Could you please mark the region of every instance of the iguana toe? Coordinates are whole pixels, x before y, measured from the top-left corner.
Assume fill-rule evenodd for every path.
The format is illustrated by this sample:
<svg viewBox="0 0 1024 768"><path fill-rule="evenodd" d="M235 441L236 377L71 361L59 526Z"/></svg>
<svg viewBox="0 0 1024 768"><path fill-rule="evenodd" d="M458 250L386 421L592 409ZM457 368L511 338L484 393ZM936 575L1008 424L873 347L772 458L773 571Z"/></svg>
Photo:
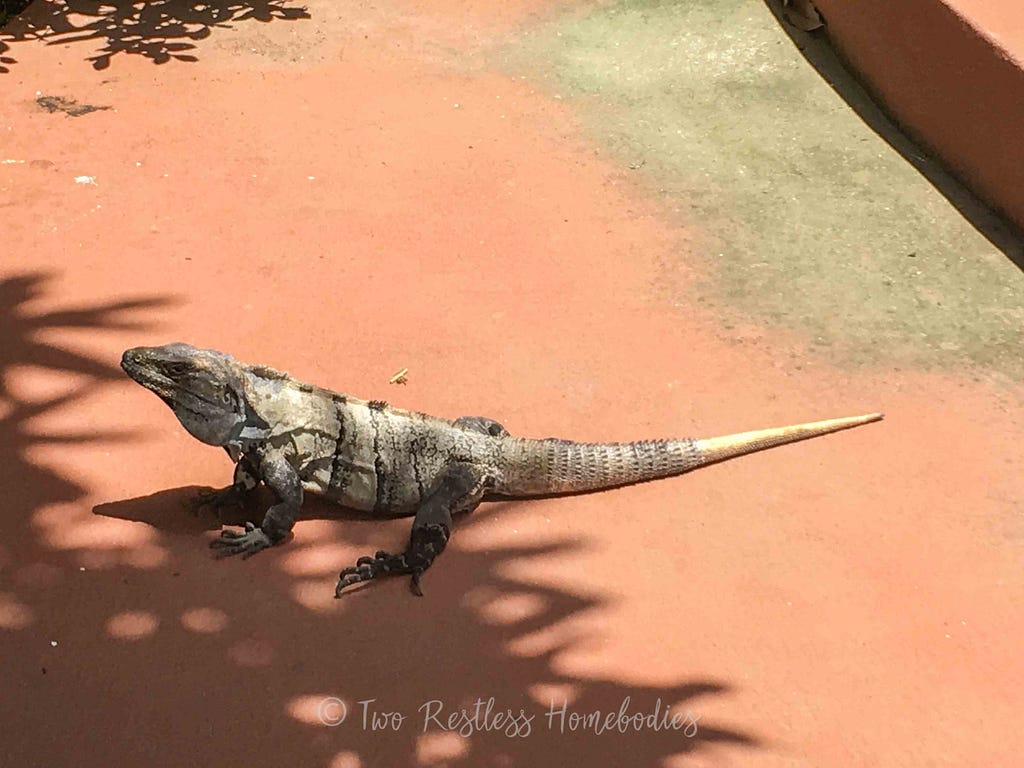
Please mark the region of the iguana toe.
<svg viewBox="0 0 1024 768"><path fill-rule="evenodd" d="M261 529L256 527L252 522L246 522L244 531L238 531L230 529L223 529L220 537L210 542L210 547L216 551L216 556L222 558L242 554L242 559L246 559L262 549L266 549L273 545L272 541Z"/></svg>
<svg viewBox="0 0 1024 768"><path fill-rule="evenodd" d="M358 559L356 565L343 569L339 575L339 580L336 586L335 593L336 598L340 597L342 592L347 587L365 581L371 580L386 574L398 574L409 573L412 569L408 563L406 554L393 554L382 551L378 551L373 557L363 556Z"/></svg>
<svg viewBox="0 0 1024 768"><path fill-rule="evenodd" d="M447 525L439 524L429 524L414 528L409 547L406 551L400 554L393 554L378 550L373 557L363 556L358 559L355 566L347 567L341 571L334 595L337 599L346 587L365 581L371 580L387 574L411 574L410 590L418 596L424 596L420 586L420 577L430 566L436 557L444 548L450 533Z"/></svg>

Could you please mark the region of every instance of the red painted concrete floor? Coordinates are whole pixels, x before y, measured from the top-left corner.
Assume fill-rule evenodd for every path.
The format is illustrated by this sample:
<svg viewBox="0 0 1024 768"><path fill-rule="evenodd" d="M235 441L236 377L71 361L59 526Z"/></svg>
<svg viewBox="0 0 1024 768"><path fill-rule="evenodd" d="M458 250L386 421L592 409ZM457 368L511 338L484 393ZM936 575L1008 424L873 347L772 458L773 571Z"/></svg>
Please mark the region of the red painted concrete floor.
<svg viewBox="0 0 1024 768"><path fill-rule="evenodd" d="M444 47L494 39L543 5L448 3L371 12L324 5L316 22L239 24L196 46L197 64L161 66L122 56L107 71L88 68L77 49L22 46L2 100L4 217L0 321L0 458L6 507L0 518L0 627L5 764L14 766L669 765L822 766L1014 765L1021 754L1023 600L1019 392L956 376L836 369L797 354L794 340L760 335L758 344L724 343L703 310L669 306L654 281L661 260L692 258L676 233L584 143L563 106L484 66L446 66ZM399 579L332 600L335 573L360 554L403 544L409 521L373 522L311 503L291 542L246 561L213 562L205 545L218 525L183 508L194 485L223 485L231 469L222 453L189 440L160 401L124 379L116 365L122 348L174 339L217 347L328 386L443 415L488 414L519 434L611 439L718 433L875 410L887 411L885 422L704 469L690 476L598 495L486 506L462 523L416 599ZM572 725L571 713L652 713L658 705L680 714L685 729L598 734ZM453 731L438 726L451 713L493 696L495 711L511 710L520 728L455 719ZM37 89L112 108L75 118L36 108ZM404 713L400 727L376 731L363 713ZM410 370L407 386L387 384L402 366Z"/></svg>

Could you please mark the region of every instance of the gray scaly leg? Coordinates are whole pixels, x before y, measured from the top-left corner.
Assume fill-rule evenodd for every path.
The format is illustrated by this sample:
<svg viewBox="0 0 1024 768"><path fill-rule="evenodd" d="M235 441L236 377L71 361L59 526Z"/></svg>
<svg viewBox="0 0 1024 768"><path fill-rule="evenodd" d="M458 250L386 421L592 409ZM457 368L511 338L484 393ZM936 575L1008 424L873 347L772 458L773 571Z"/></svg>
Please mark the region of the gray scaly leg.
<svg viewBox="0 0 1024 768"><path fill-rule="evenodd" d="M259 458L258 472L264 483L277 495L279 502L268 509L260 527L247 522L244 531L226 529L221 532L221 537L212 541L209 546L217 551L217 557L226 557L241 554L244 559L283 540L291 530L303 501L303 492L300 479L296 471L284 456L278 453L268 453Z"/></svg>
<svg viewBox="0 0 1024 768"><path fill-rule="evenodd" d="M468 463L458 462L449 465L436 480L430 492L415 515L409 544L405 552L396 555L379 550L373 557L365 556L358 559L356 565L341 571L335 592L336 599L346 587L387 574L412 574L410 587L416 595L422 596L419 579L445 547L450 537L453 513L470 511L477 506L488 485L487 477L483 471Z"/></svg>

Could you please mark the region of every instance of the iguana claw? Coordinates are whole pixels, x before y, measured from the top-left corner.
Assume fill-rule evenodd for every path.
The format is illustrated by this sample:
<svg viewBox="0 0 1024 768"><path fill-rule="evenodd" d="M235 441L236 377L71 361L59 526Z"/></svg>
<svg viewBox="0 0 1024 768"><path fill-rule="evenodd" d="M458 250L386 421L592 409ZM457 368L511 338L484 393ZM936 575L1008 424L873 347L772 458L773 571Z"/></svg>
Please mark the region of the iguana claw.
<svg viewBox="0 0 1024 768"><path fill-rule="evenodd" d="M246 522L244 532L230 529L223 529L220 537L210 542L210 547L217 550L216 556L220 558L242 554L242 559L246 559L261 550L271 547L273 543L265 532L250 522Z"/></svg>

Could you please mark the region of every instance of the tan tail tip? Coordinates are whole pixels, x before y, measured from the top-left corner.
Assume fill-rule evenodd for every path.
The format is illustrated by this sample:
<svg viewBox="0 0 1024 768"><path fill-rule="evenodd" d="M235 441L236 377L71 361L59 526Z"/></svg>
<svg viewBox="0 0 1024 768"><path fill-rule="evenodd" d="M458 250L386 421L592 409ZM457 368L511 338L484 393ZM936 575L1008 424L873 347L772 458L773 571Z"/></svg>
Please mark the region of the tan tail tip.
<svg viewBox="0 0 1024 768"><path fill-rule="evenodd" d="M860 424L869 423L882 420L884 419L884 413L878 412L874 413L857 416L848 418L851 424Z"/></svg>
<svg viewBox="0 0 1024 768"><path fill-rule="evenodd" d="M780 428L780 432L792 431L797 432L818 432L825 433L883 420L884 413L871 413L855 416L843 417L821 421L794 425L790 427Z"/></svg>
<svg viewBox="0 0 1024 768"><path fill-rule="evenodd" d="M798 424L782 427L758 430L711 438L695 440L695 445L699 453L709 461L716 461L784 444L815 437L880 420L884 417L882 413L872 413L858 416L843 417L821 421Z"/></svg>
<svg viewBox="0 0 1024 768"><path fill-rule="evenodd" d="M862 415L836 418L822 421L794 425L781 429L785 430L789 429L803 431L833 431L878 421L884 418L884 413L871 413Z"/></svg>

